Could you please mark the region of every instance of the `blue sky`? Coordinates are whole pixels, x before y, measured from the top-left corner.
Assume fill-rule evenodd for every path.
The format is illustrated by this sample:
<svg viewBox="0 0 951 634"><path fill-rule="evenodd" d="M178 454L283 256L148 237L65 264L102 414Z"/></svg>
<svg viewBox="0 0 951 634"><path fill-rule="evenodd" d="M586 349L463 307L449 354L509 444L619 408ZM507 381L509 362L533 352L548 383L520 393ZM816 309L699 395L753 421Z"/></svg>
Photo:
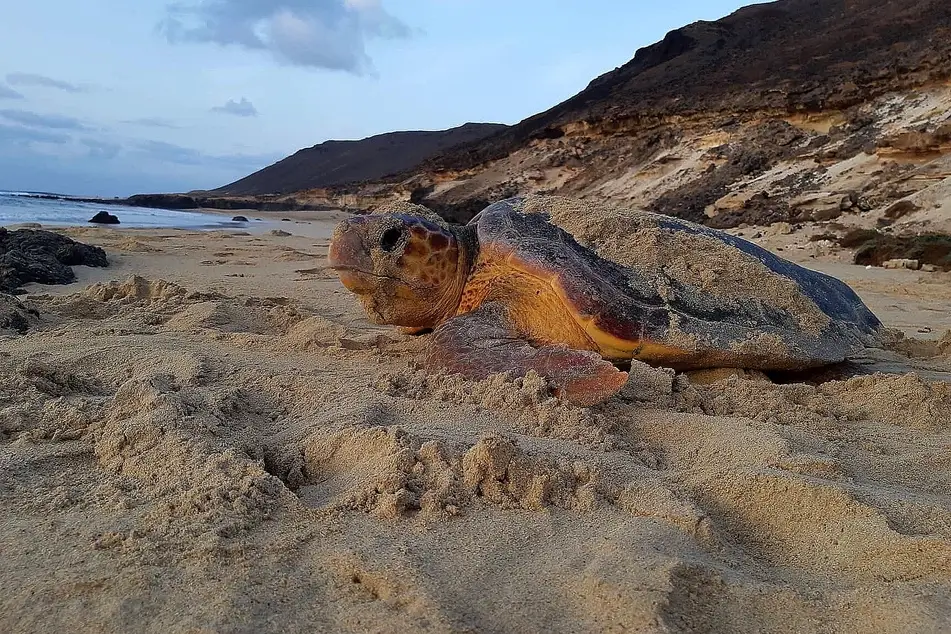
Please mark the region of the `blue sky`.
<svg viewBox="0 0 951 634"><path fill-rule="evenodd" d="M28 189L88 195L127 195L134 192L177 191L221 186L302 148L330 139L354 139L392 130L441 129L472 121L513 123L552 106L583 89L591 79L628 61L637 49L661 39L667 31L699 19L714 20L749 2L730 0L669 0L663 4L622 0L284 0L33 0L7 3L0 26L0 189Z"/></svg>

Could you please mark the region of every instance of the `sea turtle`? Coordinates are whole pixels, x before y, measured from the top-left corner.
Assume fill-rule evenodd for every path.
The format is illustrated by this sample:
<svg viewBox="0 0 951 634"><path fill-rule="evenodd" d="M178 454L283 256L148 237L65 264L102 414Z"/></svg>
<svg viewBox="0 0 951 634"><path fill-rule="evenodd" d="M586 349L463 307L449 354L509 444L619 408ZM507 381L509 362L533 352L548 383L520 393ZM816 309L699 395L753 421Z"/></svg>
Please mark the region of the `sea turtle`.
<svg viewBox="0 0 951 634"><path fill-rule="evenodd" d="M558 394L577 404L592 405L607 399L622 388L628 375L615 365L634 359L678 370L723 367L766 370L800 370L840 362L863 347L877 345L882 324L847 285L833 277L799 266L736 236L672 217L560 197L531 195L491 203L466 225L450 226L424 207L404 203L375 214L351 217L337 225L330 245L329 262L345 286L359 297L371 320L417 332L432 329L424 364L476 379L509 370L519 375L533 369L550 380Z"/></svg>

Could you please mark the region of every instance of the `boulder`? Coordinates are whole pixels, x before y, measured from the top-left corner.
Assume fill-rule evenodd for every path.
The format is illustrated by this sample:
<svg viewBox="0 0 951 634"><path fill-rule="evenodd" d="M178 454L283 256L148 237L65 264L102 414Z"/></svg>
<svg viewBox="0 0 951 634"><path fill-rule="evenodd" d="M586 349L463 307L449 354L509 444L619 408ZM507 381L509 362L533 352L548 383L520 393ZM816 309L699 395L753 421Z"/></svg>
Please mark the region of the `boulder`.
<svg viewBox="0 0 951 634"><path fill-rule="evenodd" d="M794 228L789 222L777 222L769 226L765 231L765 235L769 236L788 235L794 233Z"/></svg>
<svg viewBox="0 0 951 634"><path fill-rule="evenodd" d="M237 215L232 218L233 223L234 222L248 222L248 218L244 216L240 215Z"/></svg>
<svg viewBox="0 0 951 634"><path fill-rule="evenodd" d="M888 219L895 220L916 212L920 209L915 203L909 200L900 200L887 208L884 213L884 217Z"/></svg>
<svg viewBox="0 0 951 634"><path fill-rule="evenodd" d="M913 259L895 258L897 259L892 259L882 262L882 267L888 269L902 269L917 270L921 268L919 260Z"/></svg>
<svg viewBox="0 0 951 634"><path fill-rule="evenodd" d="M60 234L43 230L21 229L12 232L0 226L0 292L15 293L22 292L19 287L31 282L43 284L66 284L75 280L75 275L70 266L81 265L103 267L109 266L105 253L101 248L80 243Z"/></svg>
<svg viewBox="0 0 951 634"><path fill-rule="evenodd" d="M37 323L40 314L35 309L26 307L14 296L4 293L0 293L0 334L24 334L29 328Z"/></svg>
<svg viewBox="0 0 951 634"><path fill-rule="evenodd" d="M100 211L93 216L88 222L92 223L103 224L120 224L118 217L105 211Z"/></svg>

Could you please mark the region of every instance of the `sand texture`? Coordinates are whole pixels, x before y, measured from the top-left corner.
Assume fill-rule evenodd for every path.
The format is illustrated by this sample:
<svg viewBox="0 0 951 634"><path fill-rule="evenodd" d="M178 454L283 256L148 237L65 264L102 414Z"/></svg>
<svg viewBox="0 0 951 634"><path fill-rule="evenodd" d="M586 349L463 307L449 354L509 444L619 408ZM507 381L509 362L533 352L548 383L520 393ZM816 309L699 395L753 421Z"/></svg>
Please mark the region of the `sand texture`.
<svg viewBox="0 0 951 634"><path fill-rule="evenodd" d="M426 339L369 324L358 303L324 266L333 216L281 225L286 235L86 228L66 230L69 236L105 248L112 265L107 269L76 268L79 282L63 287L30 286L24 304L37 311L27 335L0 334L0 632L923 632L946 632L951 615L951 334L916 332L951 320L950 274L933 274L931 287L915 271L880 271L810 262L847 280L891 328L890 346L857 361L871 373L850 378L832 373L782 385L754 373L680 374L635 363L623 393L595 409L575 408L553 399L541 378L494 376L480 383L421 372L415 362Z"/></svg>
<svg viewBox="0 0 951 634"><path fill-rule="evenodd" d="M742 252L712 237L665 229L662 224L667 217L649 212L566 197L529 195L525 197L522 210L526 213L543 213L549 216L552 222L568 231L581 245L591 249L603 258L635 269L648 277L664 293L672 280L698 293L711 295L722 302L759 300L788 313L798 320L799 327L806 332L817 334L829 325L829 317L813 302L802 294L795 282L786 277L772 274L768 267L756 257ZM756 280L756 286L751 286L750 280ZM705 231L699 225L698 232Z"/></svg>

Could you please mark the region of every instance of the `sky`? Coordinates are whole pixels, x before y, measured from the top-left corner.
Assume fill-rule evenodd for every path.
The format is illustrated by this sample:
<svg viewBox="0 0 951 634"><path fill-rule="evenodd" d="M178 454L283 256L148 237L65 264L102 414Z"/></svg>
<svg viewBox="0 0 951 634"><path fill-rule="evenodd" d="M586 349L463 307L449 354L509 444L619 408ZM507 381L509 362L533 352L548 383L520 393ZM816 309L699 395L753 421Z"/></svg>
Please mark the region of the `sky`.
<svg viewBox="0 0 951 634"><path fill-rule="evenodd" d="M671 0L661 3L628 0L273 0L22 0L5 4L0 22L0 189L56 192L89 196L123 196L135 193L218 188L301 149L331 139L357 139L393 130L444 129L471 121L515 123L575 95L593 78L627 62L639 48L660 40L668 31L698 20L715 20L750 2L731 0Z"/></svg>

